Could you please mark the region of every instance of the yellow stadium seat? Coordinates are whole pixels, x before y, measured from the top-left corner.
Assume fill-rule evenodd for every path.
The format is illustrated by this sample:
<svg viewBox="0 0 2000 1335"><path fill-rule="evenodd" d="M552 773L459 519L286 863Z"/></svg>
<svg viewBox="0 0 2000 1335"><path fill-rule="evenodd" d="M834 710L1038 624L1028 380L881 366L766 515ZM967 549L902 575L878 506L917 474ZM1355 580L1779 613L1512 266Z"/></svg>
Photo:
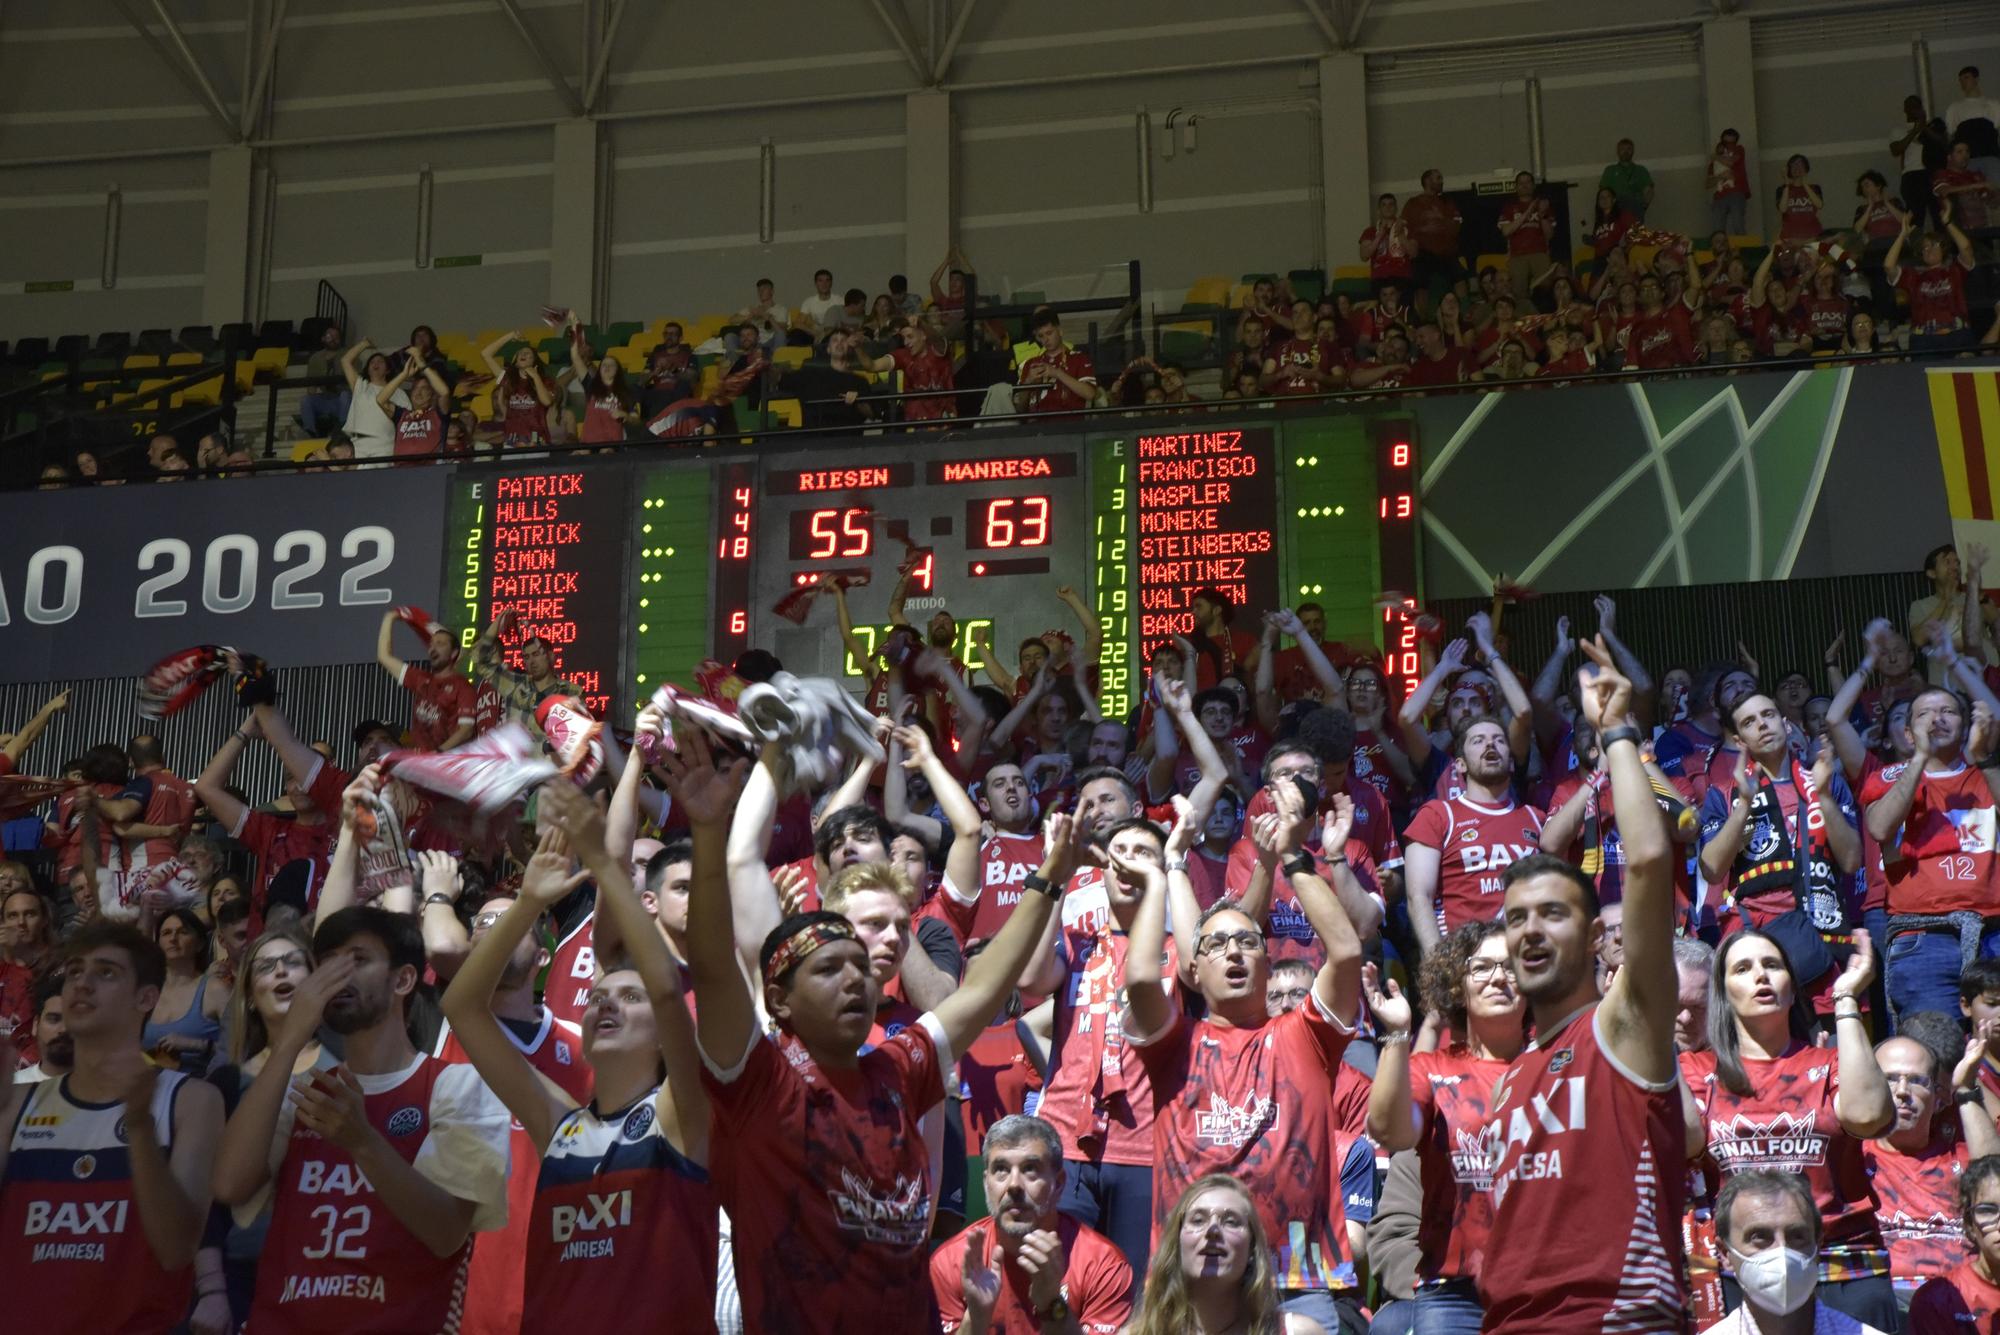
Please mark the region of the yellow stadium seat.
<svg viewBox="0 0 2000 1335"><path fill-rule="evenodd" d="M294 441L290 450L290 460L294 463L302 463L315 451L323 449L328 443L326 438Z"/></svg>
<svg viewBox="0 0 2000 1335"><path fill-rule="evenodd" d="M786 427L796 429L802 426L802 407L800 401L795 398L769 400L768 407L772 420Z"/></svg>
<svg viewBox="0 0 2000 1335"><path fill-rule="evenodd" d="M1238 282L1231 286L1227 303L1228 308L1233 310L1243 308L1252 291L1252 285Z"/></svg>
<svg viewBox="0 0 2000 1335"><path fill-rule="evenodd" d="M231 375L239 395L248 394L254 387L258 367L252 361L236 361L231 368Z"/></svg>
<svg viewBox="0 0 2000 1335"><path fill-rule="evenodd" d="M135 398L142 398L164 388L174 382L164 378L141 380L133 393ZM181 391L167 396L167 401L163 406L156 398L143 405L148 408L178 408L184 405L185 396Z"/></svg>
<svg viewBox="0 0 2000 1335"><path fill-rule="evenodd" d="M720 383L721 372L718 365L713 364L702 368L699 393L704 396L711 395Z"/></svg>
<svg viewBox="0 0 2000 1335"><path fill-rule="evenodd" d="M1208 276L1196 280L1189 289L1184 300L1184 305L1209 305L1222 306L1228 304L1231 286L1230 280L1225 276Z"/></svg>
<svg viewBox="0 0 2000 1335"><path fill-rule="evenodd" d="M610 349L608 355L622 367L628 375L644 374L647 363L647 355L628 346Z"/></svg>
<svg viewBox="0 0 2000 1335"><path fill-rule="evenodd" d="M685 327L684 336L687 342L694 344L702 342L718 333L731 319L729 313L712 313L703 315Z"/></svg>
<svg viewBox="0 0 2000 1335"><path fill-rule="evenodd" d="M122 367L127 370L134 370L154 368L161 366L161 357L156 354L133 354L126 357L122 363Z"/></svg>
<svg viewBox="0 0 2000 1335"><path fill-rule="evenodd" d="M664 341L663 333L652 330L645 330L633 336L625 346L643 360L649 355L651 350Z"/></svg>
<svg viewBox="0 0 2000 1335"><path fill-rule="evenodd" d="M771 355L774 364L789 369L796 369L806 363L811 358L813 351L810 347L786 345L775 349Z"/></svg>
<svg viewBox="0 0 2000 1335"><path fill-rule="evenodd" d="M190 351L183 351L170 354L166 357L165 365L169 367L199 366L203 360L201 353Z"/></svg>
<svg viewBox="0 0 2000 1335"><path fill-rule="evenodd" d="M213 405L220 402L223 383L223 379L219 374L189 387L182 395L186 402Z"/></svg>
<svg viewBox="0 0 2000 1335"><path fill-rule="evenodd" d="M279 378L283 376L290 359L290 350L284 347L262 347L255 350L251 359L252 364L262 373Z"/></svg>
<svg viewBox="0 0 2000 1335"><path fill-rule="evenodd" d="M1338 266L1333 271L1332 277L1335 282L1351 280L1367 280L1371 276L1369 266L1356 264Z"/></svg>

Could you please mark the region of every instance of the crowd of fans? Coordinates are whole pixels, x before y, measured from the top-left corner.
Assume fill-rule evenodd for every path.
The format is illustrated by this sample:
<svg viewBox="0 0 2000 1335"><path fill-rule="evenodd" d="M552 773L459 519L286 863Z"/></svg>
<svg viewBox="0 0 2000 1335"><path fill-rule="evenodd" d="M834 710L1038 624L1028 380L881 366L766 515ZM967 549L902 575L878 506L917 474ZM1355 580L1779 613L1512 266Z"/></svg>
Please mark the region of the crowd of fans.
<svg viewBox="0 0 2000 1335"><path fill-rule="evenodd" d="M248 654L157 673L179 704L199 680L230 680L242 719L191 781L162 762L174 722L38 771L26 758L63 696L5 741L7 809L43 820L43 852L0 867L0 1055L9 1069L0 1173L0 1289L20 1330L550 1331L653 1314L668 1330L1225 1332L1962 1331L2000 1318L2000 696L2000 609L1984 593L1987 552L1941 546L1925 561L1933 592L1808 672L1637 660L1606 596L1592 636L1512 648L1486 615L1423 642L1424 676L1398 701L1372 649L1326 642L1321 607L1252 611L1205 590L1184 632L1151 648L1141 707L1107 719L1095 691L1102 638L1073 590L1056 592L1084 625L958 662L952 611L908 625L900 586L879 647L851 633L850 592L830 585L836 628L871 675L864 703L755 649L620 719L591 720L551 645L500 616L471 646L414 607L384 614L376 657L411 699L407 721L362 720L334 742L301 739L282 712L281 681ZM231 776L258 745L283 764L283 793L245 794Z"/></svg>
<svg viewBox="0 0 2000 1335"><path fill-rule="evenodd" d="M1770 197L1775 237L1740 250L1753 183L1737 130L1719 134L1706 171L1711 232L1705 239L1650 226L1657 186L1626 138L1599 179L1574 249L1542 184L1523 171L1497 217L1505 257L1471 256L1465 219L1434 168L1407 201L1383 194L1357 247L1368 291L1301 292L1277 276L1252 283L1231 318L1215 322L1217 344L1192 366L1153 354L1105 368L1067 341L1059 314L1043 308L1018 325L966 309L977 283L971 262L955 248L930 276L928 301L896 274L874 298L819 268L808 296L787 307L769 278L713 337L690 343L683 325L669 321L635 373L608 348L592 348L575 311L542 312L567 337L568 355L552 363L513 330L479 351L477 367L453 363L424 324L398 349L326 327L305 369L312 388L297 408L299 429L327 440L310 457L338 469L366 460L464 456L479 450L688 439L789 423L762 415L767 400L796 405L797 425L822 431L997 414L1072 414L1084 408L1240 403L1343 392L1437 392L1454 386L1726 366L1810 356L1893 357L2000 349L2000 138L2000 101L1983 94L1978 68L1966 66L1941 117L1910 96L1882 166L1855 179L1852 206L1830 202L1805 155L1792 155ZM188 446L165 432L129 470L84 451L44 463L43 485L230 474L255 462L219 432Z"/></svg>

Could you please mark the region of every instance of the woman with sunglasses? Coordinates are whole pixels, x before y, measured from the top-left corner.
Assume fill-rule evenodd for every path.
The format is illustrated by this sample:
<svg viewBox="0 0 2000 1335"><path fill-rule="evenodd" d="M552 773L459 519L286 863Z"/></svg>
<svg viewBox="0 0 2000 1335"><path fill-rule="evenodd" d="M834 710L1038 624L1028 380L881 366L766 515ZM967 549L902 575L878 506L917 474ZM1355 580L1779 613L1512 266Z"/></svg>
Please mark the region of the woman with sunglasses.
<svg viewBox="0 0 2000 1335"><path fill-rule="evenodd" d="M1419 992L1449 1025L1445 1046L1434 1052L1410 1052L1414 1008L1395 981L1382 982L1373 963L1364 967L1364 996L1376 1018L1382 1045L1370 1098L1368 1132L1383 1153L1417 1149L1423 1196L1418 1235L1419 1257L1411 1329L1426 1335L1476 1335L1484 1313L1475 1288L1480 1258L1493 1213L1490 1173L1456 1150L1468 1139L1477 1139L1490 1116L1490 1091L1525 1046L1526 1003L1516 986L1503 927L1498 921L1482 920L1462 925L1423 961Z"/></svg>
<svg viewBox="0 0 2000 1335"><path fill-rule="evenodd" d="M1832 984L1837 1051L1813 1046L1815 1022L1784 947L1764 931L1743 928L1724 938L1716 953L1709 994L1709 1053L1686 1057L1684 1065L1704 1129L1708 1154L1722 1178L1758 1168L1802 1175L1820 1209L1824 1228L1812 1278L1825 1305L1884 1330L1898 1329L1899 1318L1886 1247L1864 1157L1865 1142L1894 1126L1895 1106L1859 1006L1874 972L1873 947L1865 931L1853 934L1853 953ZM1742 1292L1733 1275L1724 1274L1723 1295L1729 1311L1742 1305Z"/></svg>

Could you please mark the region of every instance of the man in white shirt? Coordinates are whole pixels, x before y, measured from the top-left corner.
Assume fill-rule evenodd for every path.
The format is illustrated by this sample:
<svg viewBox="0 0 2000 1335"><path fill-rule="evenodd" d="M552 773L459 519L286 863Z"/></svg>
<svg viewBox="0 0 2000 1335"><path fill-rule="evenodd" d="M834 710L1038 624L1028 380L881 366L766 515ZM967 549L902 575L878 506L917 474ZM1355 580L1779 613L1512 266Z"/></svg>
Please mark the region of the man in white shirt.
<svg viewBox="0 0 2000 1335"><path fill-rule="evenodd" d="M1819 1301L1819 1251L1822 1229L1821 1217L1803 1177L1770 1170L1752 1170L1732 1175L1718 1194L1714 1216L1724 1267L1742 1291L1742 1305L1701 1335L1884 1335L1880 1330Z"/></svg>
<svg viewBox="0 0 2000 1335"><path fill-rule="evenodd" d="M1946 107L1944 118L1947 129L1954 140L1964 138L1970 147L1970 168L1983 174L1989 180L2000 180L2000 101L1982 94L1979 70L1976 66L1969 65L1958 71L1958 81L1963 96Z"/></svg>
<svg viewBox="0 0 2000 1335"><path fill-rule="evenodd" d="M796 326L807 330L817 340L838 324L835 318L843 309L842 298L833 292L833 276L829 270L821 268L814 275L815 293L799 304L795 317Z"/></svg>

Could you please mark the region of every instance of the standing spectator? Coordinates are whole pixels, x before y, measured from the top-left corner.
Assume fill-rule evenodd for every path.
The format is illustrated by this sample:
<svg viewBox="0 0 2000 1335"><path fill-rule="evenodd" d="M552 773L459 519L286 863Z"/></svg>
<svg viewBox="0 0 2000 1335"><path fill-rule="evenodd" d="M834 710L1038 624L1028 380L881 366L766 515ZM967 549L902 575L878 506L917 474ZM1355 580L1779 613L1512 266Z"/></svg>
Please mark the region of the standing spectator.
<svg viewBox="0 0 2000 1335"><path fill-rule="evenodd" d="M1071 413L1090 405L1098 394L1098 384L1090 356L1069 346L1064 342L1059 314L1045 306L1036 311L1030 328L1041 350L1021 364L1015 398L1018 409L1030 413Z"/></svg>
<svg viewBox="0 0 2000 1335"><path fill-rule="evenodd" d="M1993 206L1997 201L1993 184L1987 173L1975 165L1970 142L1959 136L1951 146L1944 165L1934 173L1932 187L1939 219L1948 221L1955 216L1959 226L1969 232L1981 231L1988 226Z"/></svg>
<svg viewBox="0 0 2000 1335"><path fill-rule="evenodd" d="M1330 1330L1360 1332L1358 1283L1342 1206L1342 1151L1330 1077L1358 1025L1362 931L1373 931L1380 914L1343 860L1332 868L1333 884L1321 879L1302 841L1312 818L1302 793L1293 787L1278 790L1274 840L1283 873L1326 953L1307 1003L1273 1019L1265 1001L1270 951L1259 921L1231 899L1216 903L1193 924L1192 978L1205 1003L1205 1018L1193 1019L1162 987L1169 878L1176 903L1192 907L1184 859L1195 832L1180 823L1168 847L1168 869L1149 859L1113 857L1122 872L1146 885L1126 960L1130 1039L1148 1068L1153 1093L1155 1161L1153 1211L1158 1233L1184 1190L1213 1173L1230 1173L1242 1181L1268 1236L1276 1237L1280 1308L1312 1317ZM1325 844L1344 848L1353 817L1352 802L1336 797L1337 825ZM1236 1128L1217 1136L1211 1122L1220 1111Z"/></svg>
<svg viewBox="0 0 2000 1335"><path fill-rule="evenodd" d="M391 453L399 458L435 458L443 450L446 438L445 410L450 404L450 390L437 370L427 364L420 349L413 344L406 351L401 369L376 392L376 405L394 424L395 433ZM405 392L404 385L414 377L418 377Z"/></svg>
<svg viewBox="0 0 2000 1335"><path fill-rule="evenodd" d="M1378 292L1383 284L1391 282L1408 287L1412 274L1412 255L1416 247L1408 226L1398 215L1394 194L1385 193L1378 197L1374 221L1361 234L1358 247L1360 260L1369 266L1371 282Z"/></svg>
<svg viewBox="0 0 2000 1335"><path fill-rule="evenodd" d="M445 624L427 618L416 608L396 608L384 613L378 632L377 662L412 697L411 738L415 750L448 751L474 736L476 712L475 697L468 679L459 667L461 652L456 638ZM427 667L406 663L393 649L394 629L399 622L421 630L426 639Z"/></svg>
<svg viewBox="0 0 2000 1335"><path fill-rule="evenodd" d="M1426 1008L1442 1016L1449 1030L1436 1050L1412 1054L1413 1006L1393 980L1382 985L1375 965L1364 966L1364 989L1381 1037L1381 1052L1371 1090L1368 1129L1379 1150L1416 1150L1424 1199L1418 1225L1418 1329L1476 1331L1482 1313L1475 1285L1493 1214L1490 1168L1482 1156L1464 1155L1461 1146L1476 1142L1488 1119L1492 1087L1526 1046L1526 1006L1516 986L1503 927L1483 920L1461 928L1423 962L1421 998Z"/></svg>
<svg viewBox="0 0 2000 1335"><path fill-rule="evenodd" d="M1990 180L2000 180L2000 101L1982 94L1979 68L1968 64L1958 72L1958 83L1962 96L1947 107L1943 119L1953 142L1965 142L1969 148L1970 166Z"/></svg>
<svg viewBox="0 0 2000 1335"><path fill-rule="evenodd" d="M1814 1045L1815 1022L1804 1002L1806 990L1782 945L1760 930L1732 931L1718 949L1710 997L1710 1052L1689 1062L1691 1094L1700 1111L1710 1155L1723 1177L1769 1169L1801 1180L1821 1224L1819 1246L1805 1251L1805 1283L1817 1283L1826 1303L1857 1318L1895 1326L1897 1317L1888 1258L1863 1157L1863 1143L1895 1126L1894 1102L1873 1051L1859 1005L1874 971L1867 934L1855 933L1854 953L1833 984L1838 1047L1834 1055ZM1724 1278L1725 1302L1758 1298L1753 1274ZM1718 1208L1718 1234L1729 1244L1726 1218Z"/></svg>
<svg viewBox="0 0 2000 1335"><path fill-rule="evenodd" d="M1915 1295L1909 1313L1909 1335L1953 1335L1993 1328L1993 1322L2000 1319L2000 1157L1987 1157L1972 1160L1958 1181L1957 1198L1961 1227L1973 1254L1951 1272L1928 1281Z"/></svg>
<svg viewBox="0 0 2000 1335"><path fill-rule="evenodd" d="M1984 1045L1975 1040L1957 1053L1954 1068L1948 1072L1935 1053L1911 1037L1895 1037L1878 1044L1875 1054L1896 1109L1894 1125L1864 1146L1863 1157L1872 1186L1880 1202L1884 1236L1890 1253L1892 1281L1900 1301L1906 1303L1926 1280L1947 1273L1966 1256L1966 1240L1956 1219L1955 1184L1969 1160L2000 1152L2000 1135L1982 1107L1979 1080Z"/></svg>
<svg viewBox="0 0 2000 1335"><path fill-rule="evenodd" d="M834 294L833 276L829 270L822 268L814 272L814 293L799 303L793 315L794 327L805 332L815 343L838 325L838 317L843 313L843 298Z"/></svg>
<svg viewBox="0 0 2000 1335"><path fill-rule="evenodd" d="M1719 1194L1714 1215L1718 1240L1728 1253L1740 1282L1741 1305L1701 1335L1755 1335L1759 1332L1797 1331L1823 1335L1885 1335L1884 1330L1837 1309L1830 1295L1820 1289L1813 1259L1823 1244L1823 1224L1805 1184L1791 1171L1763 1170L1732 1177ZM1899 1317L1892 1302L1884 1314L1872 1314L1892 1331L1899 1328Z"/></svg>
<svg viewBox="0 0 2000 1335"><path fill-rule="evenodd" d="M548 439L547 412L572 373L566 366L551 380L536 349L522 341L518 331L508 331L481 351L481 358L494 379L492 397L495 414L500 417L501 446L508 448L532 448ZM521 342L505 367L499 362L498 353L508 342Z"/></svg>
<svg viewBox="0 0 2000 1335"><path fill-rule="evenodd" d="M1437 948L1444 936L1471 922L1495 918L1503 892L1503 877L1510 865L1538 853L1544 817L1539 809L1516 801L1513 789L1513 755L1505 725L1491 715L1473 715L1463 719L1456 730L1456 758L1464 768L1463 790L1457 797L1437 797L1423 804L1404 835L1406 891L1412 932L1426 952Z"/></svg>
<svg viewBox="0 0 2000 1335"><path fill-rule="evenodd" d="M1739 131L1732 127L1723 130L1709 156L1707 174L1710 191L1710 230L1723 232L1732 237L1746 234L1746 211L1750 193L1747 170L1747 152L1741 146Z"/></svg>
<svg viewBox="0 0 2000 1335"><path fill-rule="evenodd" d="M1932 687L1919 694L1911 706L1906 727L1911 757L1868 774L1860 793L1870 835L1884 846L1883 868L1887 878L1888 942L1887 996L1893 1014L1955 1009L1957 978L1963 962L1958 932L1975 931L1979 956L2000 951L2000 928L1989 924L2000 901L2000 876L1994 861L1996 807L2000 805L2000 774L1968 762L1963 710L1956 693Z"/></svg>
<svg viewBox="0 0 2000 1335"><path fill-rule="evenodd" d="M114 822L114 831L126 844L126 866L133 871L161 867L176 859L181 842L190 827L197 801L190 783L166 768L160 739L154 734L142 734L132 737L126 751L132 763L132 777L120 797L138 803L131 818Z"/></svg>
<svg viewBox="0 0 2000 1335"><path fill-rule="evenodd" d="M1013 1113L996 1122L984 1137L984 1191L992 1215L966 1229L933 1251L929 1266L933 1294L946 1333L1074 1331L1089 1335L1113 1335L1123 1329L1131 1313L1134 1273L1108 1238L1056 1210L1066 1182L1060 1141L1047 1122Z"/></svg>
<svg viewBox="0 0 2000 1335"><path fill-rule="evenodd" d="M627 382L624 367L616 358L606 354L591 365L589 348L579 336L570 345L572 377L584 397L585 413L579 436L585 444L611 444L625 438L629 428L641 425L643 421L638 412L638 401Z"/></svg>
<svg viewBox="0 0 2000 1335"><path fill-rule="evenodd" d="M1412 257L1413 282L1418 295L1433 294L1439 286L1462 297L1465 293L1466 269L1459 250L1463 219L1458 206L1444 194L1444 177L1440 169L1430 167L1421 176L1421 190L1404 203L1402 218L1418 249Z"/></svg>
<svg viewBox="0 0 2000 1335"><path fill-rule="evenodd" d="M357 458L386 458L392 453L395 433L394 423L380 405L378 397L391 376L388 355L374 349L373 341L365 337L344 354L339 365L350 391L350 404L341 430L352 443ZM409 407L408 395L399 390L391 396L402 407Z"/></svg>
<svg viewBox="0 0 2000 1335"><path fill-rule="evenodd" d="M928 396L905 399L900 406L904 421L932 421L954 416L956 402L953 367L947 350L921 320L900 318L892 336L900 338L900 345L887 356L862 361L876 373L900 372L900 390L907 394Z"/></svg>
<svg viewBox="0 0 2000 1335"><path fill-rule="evenodd" d="M1899 262L1910 239L1914 219L1906 214L1901 232L1884 258L1884 275L1890 286L1902 289L1909 302L1909 346L1912 353L1959 349L1970 340L1965 283L1975 264L1971 241L1953 219L1950 203L1939 200L1939 212L1956 253L1948 261L1944 239L1926 231L1919 243L1920 265L1906 268Z"/></svg>
<svg viewBox="0 0 2000 1335"><path fill-rule="evenodd" d="M1601 267L1611 252L1622 247L1628 234L1638 220L1618 197L1610 186L1601 186L1597 191L1591 225L1584 231L1584 238L1592 247L1597 264Z"/></svg>
<svg viewBox="0 0 2000 1335"><path fill-rule="evenodd" d="M1853 228L1863 236L1871 256L1884 250L1902 231L1901 219L1907 207L1921 208L1922 200L1915 206L1906 206L1903 200L1889 194L1887 179L1880 173L1871 169L1863 172L1856 180L1856 195L1861 201L1855 212Z"/></svg>
<svg viewBox="0 0 2000 1335"><path fill-rule="evenodd" d="M405 1018L427 959L416 918L370 905L340 909L317 923L313 945L319 964L301 985L271 1040L270 1055L230 1117L216 1167L216 1195L229 1206L247 1205L273 1185L272 1221L259 1269L250 1325L313 1333L445 1328L461 1305L472 1234L505 1222L509 1114L470 1066L446 1063L415 1050ZM294 1089L294 1066L322 1022L345 1039L341 1065L314 1071ZM322 1201L337 1191L338 1207Z"/></svg>
<svg viewBox="0 0 2000 1335"><path fill-rule="evenodd" d="M74 1048L74 1069L61 1079L0 1085L0 1125L9 1129L0 1157L0 1275L6 1276L9 1325L22 1330L170 1330L186 1315L193 1297L193 1261L210 1205L210 1175L222 1123L221 1100L213 1086L148 1064L138 1035L166 974L158 947L131 925L100 922L85 925L66 943L62 972L64 1025ZM12 1044L0 1042L0 1068L14 1068Z"/></svg>
<svg viewBox="0 0 2000 1335"><path fill-rule="evenodd" d="M1607 751L1616 807L1625 814L1624 964L1600 995L1595 949L1604 931L1590 880L1562 860L1538 853L1508 867L1501 901L1510 958L1537 1037L1494 1086L1492 1114L1482 1128L1482 1143L1491 1146L1494 1216L1478 1277L1487 1333L1603 1331L1614 1316L1624 1329L1652 1332L1683 1330L1681 1221L1688 1136L1673 1038L1676 1005L1673 857L1664 820L1650 817L1652 790L1640 756L1641 731L1631 719L1632 688L1601 641L1583 645L1593 663L1580 674L1581 712Z"/></svg>
<svg viewBox="0 0 2000 1335"><path fill-rule="evenodd" d="M302 399L298 418L309 436L319 437L345 421L352 398L351 386L338 384L331 386L317 386ZM306 377L316 380L342 380L342 329L337 325L329 323L320 332L320 346L309 356L306 367Z"/></svg>
<svg viewBox="0 0 2000 1335"><path fill-rule="evenodd" d="M1550 243L1556 228L1554 212L1547 200L1539 197L1533 172L1521 171L1515 177L1515 194L1500 208L1498 229L1508 240L1508 278L1515 297L1523 303L1530 300L1534 284L1551 266Z"/></svg>
<svg viewBox="0 0 2000 1335"><path fill-rule="evenodd" d="M932 304L939 310L946 313L948 327L962 324L966 294L967 281L975 272L974 267L955 243L932 275L929 282Z"/></svg>
<svg viewBox="0 0 2000 1335"><path fill-rule="evenodd" d="M1809 180L1810 160L1803 154L1794 154L1786 161L1786 181L1775 190L1775 205L1780 219L1779 240L1815 240L1824 230L1821 213L1824 206L1822 191Z"/></svg>
<svg viewBox="0 0 2000 1335"><path fill-rule="evenodd" d="M1921 568L1932 592L1911 602L1905 619L1910 643L1934 647L1926 657L1926 676L1932 685L1952 688L1957 654L1971 654L1984 663L2000 661L1992 637L1992 622L1998 610L1974 593L1978 624L1977 643L1967 644L1966 634L1967 584L1964 574L1964 564L1971 564L1974 583L1982 582L1987 553L1982 545L1968 542L1965 563L1961 562L1955 542L1946 542L1927 552ZM1935 651L1940 632L1949 637L1949 652Z"/></svg>
<svg viewBox="0 0 2000 1335"><path fill-rule="evenodd" d="M1899 187L1900 197L1922 222L1926 212L1935 217L1930 175L1941 165L1950 144L1950 136L1943 119L1929 115L1921 97L1915 94L1906 97L1904 104L1905 123L1897 137L1889 143L1890 154L1898 160L1901 172Z"/></svg>
<svg viewBox="0 0 2000 1335"><path fill-rule="evenodd" d="M1648 169L1634 160L1635 147L1632 140L1626 138L1618 141L1616 148L1616 161L1604 169L1599 182L1600 189L1610 189L1621 207L1642 222L1654 198L1655 185Z"/></svg>

